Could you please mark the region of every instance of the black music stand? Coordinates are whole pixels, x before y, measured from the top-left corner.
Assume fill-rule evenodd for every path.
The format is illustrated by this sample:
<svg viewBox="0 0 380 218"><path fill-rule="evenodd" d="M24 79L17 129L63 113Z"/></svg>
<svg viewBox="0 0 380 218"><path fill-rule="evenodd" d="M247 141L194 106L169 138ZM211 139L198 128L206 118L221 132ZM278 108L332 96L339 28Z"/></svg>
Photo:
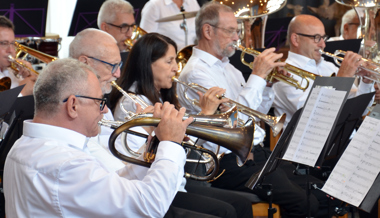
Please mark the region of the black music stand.
<svg viewBox="0 0 380 218"><path fill-rule="evenodd" d="M79 32L87 28L98 28L97 23L97 19L99 10L104 1L105 0L93 0L89 5L89 1L83 0L78 0L74 11L73 16L68 35L71 36L75 36ZM127 0L134 8L135 20L136 24L139 24L141 17L141 11L143 7L148 0Z"/></svg>
<svg viewBox="0 0 380 218"><path fill-rule="evenodd" d="M3 15L7 17L14 23L15 27L15 33L16 37L23 37L32 36L41 37L45 36L46 21L47 17L47 12L48 0L33 1L17 0L1 0L0 9L0 15Z"/></svg>

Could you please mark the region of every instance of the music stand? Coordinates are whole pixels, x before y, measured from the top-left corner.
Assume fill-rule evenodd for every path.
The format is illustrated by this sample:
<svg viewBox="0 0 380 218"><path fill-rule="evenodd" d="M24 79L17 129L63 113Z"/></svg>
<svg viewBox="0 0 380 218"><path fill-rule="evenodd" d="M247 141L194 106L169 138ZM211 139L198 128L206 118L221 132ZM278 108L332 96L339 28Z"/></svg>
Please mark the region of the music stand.
<svg viewBox="0 0 380 218"><path fill-rule="evenodd" d="M105 0L97 0L91 1L91 4L89 4L89 1L82 0L78 0L74 11L73 16L68 35L71 36L75 36L79 32L87 28L98 28L97 23L97 19L99 10L104 1ZM139 24L141 17L141 11L143 7L148 0L130 0L128 1L134 8L135 20L136 24Z"/></svg>
<svg viewBox="0 0 380 218"><path fill-rule="evenodd" d="M0 9L0 15L3 15L7 17L12 21L15 26L15 33L16 37L23 37L32 36L41 37L45 36L48 0L35 1L15 0L1 0Z"/></svg>

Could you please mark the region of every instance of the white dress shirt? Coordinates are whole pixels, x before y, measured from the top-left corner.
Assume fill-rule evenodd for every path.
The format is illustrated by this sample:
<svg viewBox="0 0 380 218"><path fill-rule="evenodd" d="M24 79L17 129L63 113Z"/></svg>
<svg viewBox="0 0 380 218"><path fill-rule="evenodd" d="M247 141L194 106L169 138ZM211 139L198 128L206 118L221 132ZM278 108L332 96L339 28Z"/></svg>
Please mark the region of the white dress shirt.
<svg viewBox="0 0 380 218"><path fill-rule="evenodd" d="M90 155L86 144L88 139L83 135L71 130L59 127L25 121L23 135L13 146L6 159L4 173L4 193L6 201L6 211L7 217L163 217L170 205L182 181L183 175L183 166L185 162L185 153L182 147L174 143L166 141L160 143L155 160L144 179L137 180L131 165L123 168L117 172L109 172L104 168L103 164Z"/></svg>
<svg viewBox="0 0 380 218"><path fill-rule="evenodd" d="M286 123L285 125L289 122L293 115L299 108L303 107L306 100L313 85L314 80L309 80L310 82L308 87L305 92L301 90L282 82L275 83L273 86L273 89L275 93L275 99L273 105L275 112L276 117L281 114L286 113ZM317 64L315 60L289 51L287 60L285 62L289 64L307 71L315 74L327 77L331 76L334 73L338 73L339 69L333 63L325 61L322 56L322 60ZM348 97L350 98L374 91L373 83L367 84L361 81L359 87L353 86L350 92ZM294 78L301 82L300 77L294 75ZM306 82L307 81L303 81L301 86L305 86Z"/></svg>
<svg viewBox="0 0 380 218"><path fill-rule="evenodd" d="M339 36L331 37L326 41L329 42L334 41L338 41L345 40L342 35Z"/></svg>
<svg viewBox="0 0 380 218"><path fill-rule="evenodd" d="M186 83L195 83L208 89L217 86L226 89L225 96L246 106L266 114L269 110L274 99L274 94L271 88L266 87L266 81L260 77L255 75L250 75L248 81L246 82L241 72L231 65L228 58L224 58L222 61L210 54L195 47L194 46L192 55L181 73L179 80L180 80ZM187 109L187 113L196 114L200 112L200 109L191 104L183 95L185 87L177 83L177 93L180 104ZM265 138L265 131L256 125L254 145L258 144ZM208 149L215 151L216 145L212 143L208 142L202 146ZM188 90L188 96L193 99L199 99L199 96L194 92ZM230 153L231 151L222 147L220 149L220 153Z"/></svg>
<svg viewBox="0 0 380 218"><path fill-rule="evenodd" d="M158 23L156 20L178 14L181 12L177 5L171 0L149 0L145 5L142 10L141 14L141 18L140 27L148 32L156 32L164 35L170 38L175 41L179 50L186 46L185 43L185 31L179 27L183 21L182 19L174 21L162 22ZM187 18L186 22L188 30L188 45L194 44L196 39L195 26L195 17L191 18ZM186 12L198 11L200 8L196 0L183 0L183 7Z"/></svg>

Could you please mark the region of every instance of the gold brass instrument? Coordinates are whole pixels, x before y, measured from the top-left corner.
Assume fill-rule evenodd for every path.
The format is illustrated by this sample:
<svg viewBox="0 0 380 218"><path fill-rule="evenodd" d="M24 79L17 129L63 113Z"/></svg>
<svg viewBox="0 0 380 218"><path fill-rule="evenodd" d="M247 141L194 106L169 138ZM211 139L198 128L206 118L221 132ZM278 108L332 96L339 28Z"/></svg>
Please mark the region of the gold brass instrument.
<svg viewBox="0 0 380 218"><path fill-rule="evenodd" d="M227 148L237 155L238 166L241 166L245 163L253 146L254 128L254 123L248 126L240 128L228 129L221 127L193 123L188 126L186 133L188 134L215 143ZM138 126L157 126L161 119L153 118L141 118L139 119L135 119L125 123L116 129L111 135L109 141L109 148L112 154L121 160L146 167L150 167L151 163L148 161L143 161L128 157L118 152L115 147L115 143L116 139L122 132L126 131L130 132L130 128ZM215 164L213 172L209 175L205 177L194 176L186 173L185 177L205 181L212 179L214 179L219 169L219 164L216 156L213 152L203 148L190 146L182 142L183 147L199 150L207 153L213 157ZM156 148L151 149L153 150L148 150L145 157L154 157Z"/></svg>
<svg viewBox="0 0 380 218"><path fill-rule="evenodd" d="M367 75L363 76L363 77L371 80L375 82L380 82L380 64L373 61L369 59L364 58L360 59L362 60L366 63L358 68L365 70L371 74ZM321 50L319 50L320 53L332 58L333 58L335 63L340 66L342 61L344 60L344 58L338 55L344 55L347 53L344 51L340 50L336 50L334 53L334 54Z"/></svg>
<svg viewBox="0 0 380 218"><path fill-rule="evenodd" d="M11 85L11 79L8 77L4 77L0 79L0 92L3 91L10 89Z"/></svg>
<svg viewBox="0 0 380 218"><path fill-rule="evenodd" d="M176 59L178 67L177 73L176 77L178 77L180 73L183 69L187 63L190 58L192 54L192 50L195 45L188 45L180 50L177 54Z"/></svg>
<svg viewBox="0 0 380 218"><path fill-rule="evenodd" d="M273 69L271 73L269 73L266 79L267 81L271 82L275 79L288 84L295 87L296 89L300 89L304 91L309 87L309 79L314 80L315 80L318 75L309 72L296 67L289 64L284 65L284 69L293 74L298 76L302 78L301 81L299 81L291 77L284 76L283 74L279 73L278 73L277 69ZM241 45L235 45L235 48L241 51L242 51L241 56L241 62L252 69L252 65L250 63L246 62L244 57L246 53L256 57L257 56L261 54L262 53L258 51L253 49L245 48ZM302 82L305 80L306 84L305 86L302 86Z"/></svg>
<svg viewBox="0 0 380 218"><path fill-rule="evenodd" d="M58 59L59 58L50 55L31 48L23 45L17 42L15 42L16 50L16 55L14 59L10 54L7 59L11 62L11 67L15 72L16 77L18 77L19 68L23 68L37 75L39 75L39 73L33 69L29 67L22 62L16 59L25 59L27 55L28 55L32 56L41 61L45 63L49 63Z"/></svg>
<svg viewBox="0 0 380 218"><path fill-rule="evenodd" d="M41 61L47 64L58 59L58 58L53 56L39 51L23 45L17 42L15 42L16 50L16 58L25 59L26 57L26 55L28 55L32 56ZM22 53L24 53L26 54L22 56Z"/></svg>
<svg viewBox="0 0 380 218"><path fill-rule="evenodd" d="M127 51L130 51L137 40L143 36L143 35L147 34L147 32L141 28L137 26L136 26L132 33L132 35L130 39L126 39L124 42L124 43L127 47Z"/></svg>
<svg viewBox="0 0 380 218"><path fill-rule="evenodd" d="M240 112L252 118L258 118L262 120L268 125L272 128L273 134L275 137L279 133L283 127L285 119L286 119L286 114L282 114L282 115L278 117L274 117L260 112L252 109L244 105L230 99L228 103L231 104L232 109L235 105L236 107L238 112ZM187 84L181 81L177 78L176 77L172 77L173 81L185 86L187 88L184 92L185 98L192 102L194 105L196 101L195 99L190 99L187 95L187 89L191 89L195 92L200 92L205 93L208 89L199 85L195 83L191 83ZM221 98L225 98L224 96Z"/></svg>

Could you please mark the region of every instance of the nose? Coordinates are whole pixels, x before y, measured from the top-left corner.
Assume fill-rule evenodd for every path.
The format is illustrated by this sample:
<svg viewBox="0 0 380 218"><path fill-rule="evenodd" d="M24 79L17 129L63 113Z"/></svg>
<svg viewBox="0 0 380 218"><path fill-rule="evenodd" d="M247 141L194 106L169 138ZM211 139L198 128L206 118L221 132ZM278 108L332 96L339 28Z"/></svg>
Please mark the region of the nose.
<svg viewBox="0 0 380 218"><path fill-rule="evenodd" d="M172 62L174 63L173 70L173 71L177 72L178 70L178 66L177 61Z"/></svg>
<svg viewBox="0 0 380 218"><path fill-rule="evenodd" d="M319 43L318 42L318 46L323 50L326 46L325 41L324 39L321 39Z"/></svg>
<svg viewBox="0 0 380 218"><path fill-rule="evenodd" d="M239 38L239 34L235 31L233 35L233 38L231 38L235 41L237 41Z"/></svg>
<svg viewBox="0 0 380 218"><path fill-rule="evenodd" d="M116 78L120 78L121 70L119 66L116 71L111 75Z"/></svg>
<svg viewBox="0 0 380 218"><path fill-rule="evenodd" d="M109 110L107 106L108 105L106 105L101 112L101 114L105 114L108 113L108 109Z"/></svg>

